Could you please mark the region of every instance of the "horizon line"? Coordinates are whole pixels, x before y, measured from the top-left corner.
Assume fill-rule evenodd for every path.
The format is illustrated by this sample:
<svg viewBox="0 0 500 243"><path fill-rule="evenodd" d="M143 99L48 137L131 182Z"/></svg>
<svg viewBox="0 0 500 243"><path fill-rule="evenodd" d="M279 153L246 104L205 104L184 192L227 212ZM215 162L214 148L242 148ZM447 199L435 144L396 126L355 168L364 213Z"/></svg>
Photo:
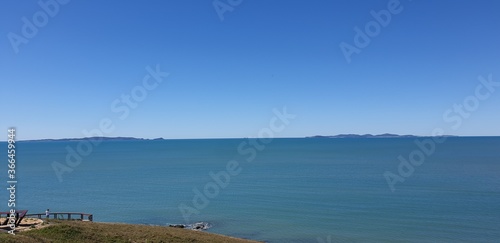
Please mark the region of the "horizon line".
<svg viewBox="0 0 500 243"><path fill-rule="evenodd" d="M75 138L77 137L59 138L46 138L30 139L14 140L17 142L53 141L68 140L102 139L119 140L121 139L126 140L205 140L228 139L259 139L259 137L225 137L193 138L166 138L162 137L150 138L146 138L127 136L95 136L91 137L83 137ZM350 138L348 137L340 137L343 136L359 136L359 138L400 138L423 137L500 137L500 135L450 135L448 134L436 136L428 135L421 135L405 134L405 135L385 133L381 134L371 134L348 134L326 135L299 136L281 137L273 137L276 138L286 139L301 138ZM0 140L0 142L8 142L8 140ZM362 137L364 136L373 136L371 137Z"/></svg>

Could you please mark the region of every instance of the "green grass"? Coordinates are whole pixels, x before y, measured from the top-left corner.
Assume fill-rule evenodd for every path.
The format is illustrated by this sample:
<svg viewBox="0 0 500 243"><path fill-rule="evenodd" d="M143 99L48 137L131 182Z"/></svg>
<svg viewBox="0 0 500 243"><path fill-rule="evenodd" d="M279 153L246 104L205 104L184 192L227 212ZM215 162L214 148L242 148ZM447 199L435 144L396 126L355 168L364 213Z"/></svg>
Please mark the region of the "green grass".
<svg viewBox="0 0 500 243"><path fill-rule="evenodd" d="M156 226L104 223L73 221L51 221L51 225L44 228L20 232L15 235L5 234L0 234L0 242L13 243L28 243L51 242L57 243L61 242L83 242L87 243L104 242L111 242L115 243L128 242L155 242L190 243L201 242L251 243L256 241L251 241L203 232L184 229Z"/></svg>

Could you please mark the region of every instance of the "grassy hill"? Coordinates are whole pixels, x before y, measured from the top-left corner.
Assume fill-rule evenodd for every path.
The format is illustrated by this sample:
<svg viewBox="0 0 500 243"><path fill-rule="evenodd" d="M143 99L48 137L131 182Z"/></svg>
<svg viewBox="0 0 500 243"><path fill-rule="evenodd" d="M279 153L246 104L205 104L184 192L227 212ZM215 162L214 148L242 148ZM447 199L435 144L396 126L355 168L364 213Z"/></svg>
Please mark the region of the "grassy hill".
<svg viewBox="0 0 500 243"><path fill-rule="evenodd" d="M181 243L188 242L192 243L199 242L215 242L238 243L255 243L255 241L240 239L214 234L184 229L156 226L136 225L73 221L52 221L49 226L41 228L16 233L16 235L4 234L0 234L0 242L13 243L66 242L86 242L90 243L101 242L112 242L116 243L123 242L164 242Z"/></svg>

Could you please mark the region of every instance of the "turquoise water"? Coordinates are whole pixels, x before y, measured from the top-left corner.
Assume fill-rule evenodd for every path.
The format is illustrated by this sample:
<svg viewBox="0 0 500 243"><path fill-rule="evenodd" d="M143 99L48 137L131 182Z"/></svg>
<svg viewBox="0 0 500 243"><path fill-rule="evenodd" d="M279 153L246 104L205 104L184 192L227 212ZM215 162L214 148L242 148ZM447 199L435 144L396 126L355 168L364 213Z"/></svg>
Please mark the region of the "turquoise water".
<svg viewBox="0 0 500 243"><path fill-rule="evenodd" d="M17 142L18 209L29 209L30 213L43 212L49 207L52 211L72 211L93 213L96 221L166 225L170 223L208 222L212 224L211 232L270 242L497 242L500 238L500 137L471 138L448 138L445 143L436 145L435 151L403 182L395 185L396 190L392 193L383 175L385 171L397 172L399 163L398 156L406 157L418 148L412 138L345 139L275 139L258 150L247 143L245 153L239 154L238 147L245 139L134 141L106 141L93 148L71 172L63 173L61 183L51 165L55 161L65 165L66 146L76 148L78 142ZM213 197L205 207L196 209L192 203L196 188L203 193L205 185L216 185L209 174L227 170L227 164L233 165L237 160L240 173L231 176L228 182L221 179L225 188L218 187L218 195L213 187L208 191ZM7 181L6 143L0 143L0 157L4 158L1 179ZM199 211L186 219L178 208L183 204ZM4 191L0 196L4 211L7 205L8 192ZM250 149L257 153L252 159Z"/></svg>

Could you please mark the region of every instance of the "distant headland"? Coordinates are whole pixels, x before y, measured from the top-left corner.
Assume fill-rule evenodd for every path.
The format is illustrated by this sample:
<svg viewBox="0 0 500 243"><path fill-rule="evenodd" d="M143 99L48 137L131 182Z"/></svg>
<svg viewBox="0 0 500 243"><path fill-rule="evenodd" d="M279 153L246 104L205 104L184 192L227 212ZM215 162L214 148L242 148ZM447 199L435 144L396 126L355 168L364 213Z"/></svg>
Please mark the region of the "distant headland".
<svg viewBox="0 0 500 243"><path fill-rule="evenodd" d="M19 140L25 142L48 142L55 141L53 142L59 141L66 142L87 140L94 141L160 141L169 140L161 137L157 138L147 138L125 137L101 137L97 136L95 137L71 138L46 139ZM406 135L402 135L387 133L383 134L379 134L375 135L371 134L349 134L327 135L322 135L308 136L304 138L410 138L427 137L431 136ZM442 135L442 137L460 137L453 135ZM231 138L234 139L243 139L241 138Z"/></svg>
<svg viewBox="0 0 500 243"><path fill-rule="evenodd" d="M425 136L409 135L402 135L386 133L384 134L373 135L371 134L343 134L328 136L319 135L308 137L305 138L412 138L423 137ZM442 137L455 137L457 136L449 135L442 135Z"/></svg>
<svg viewBox="0 0 500 243"><path fill-rule="evenodd" d="M30 142L35 141L39 142L54 141L79 141L83 140L102 141L134 141L141 140L148 141L161 140L165 140L162 138L147 139L145 138L125 137L86 137L82 138L71 138L51 139L45 139L25 140L20 140L25 142L29 141Z"/></svg>

